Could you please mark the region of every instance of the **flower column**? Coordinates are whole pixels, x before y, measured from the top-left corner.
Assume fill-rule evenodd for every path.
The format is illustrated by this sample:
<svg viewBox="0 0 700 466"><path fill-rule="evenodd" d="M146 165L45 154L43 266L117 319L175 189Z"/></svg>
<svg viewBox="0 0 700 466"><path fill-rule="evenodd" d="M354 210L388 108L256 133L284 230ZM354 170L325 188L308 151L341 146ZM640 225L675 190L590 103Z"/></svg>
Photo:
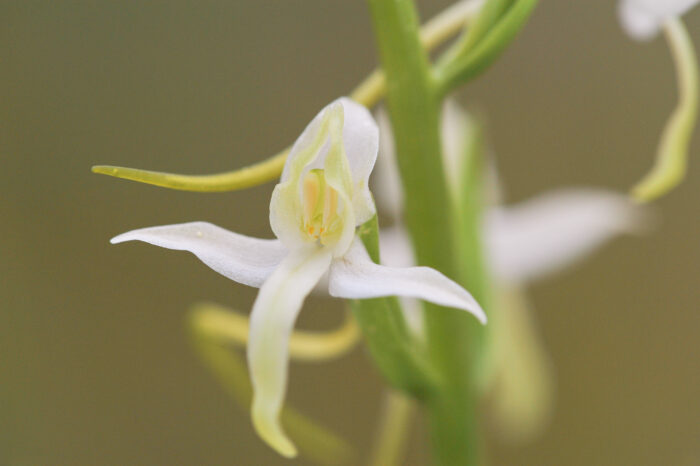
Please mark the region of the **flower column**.
<svg viewBox="0 0 700 466"><path fill-rule="evenodd" d="M439 123L440 99L430 69L427 56L420 46L417 15L411 0L368 0L379 47L382 65L387 79L387 101L393 125L399 165L405 194L406 220L419 264L433 267L454 278L457 270L453 254L455 249L451 243L452 221L450 217L449 198L442 168ZM473 374L481 338L481 326L455 311L432 312L431 305L426 305L425 319L430 358L438 373L439 386L426 401L429 414L435 463L449 465L469 465L478 463L474 383Z"/></svg>

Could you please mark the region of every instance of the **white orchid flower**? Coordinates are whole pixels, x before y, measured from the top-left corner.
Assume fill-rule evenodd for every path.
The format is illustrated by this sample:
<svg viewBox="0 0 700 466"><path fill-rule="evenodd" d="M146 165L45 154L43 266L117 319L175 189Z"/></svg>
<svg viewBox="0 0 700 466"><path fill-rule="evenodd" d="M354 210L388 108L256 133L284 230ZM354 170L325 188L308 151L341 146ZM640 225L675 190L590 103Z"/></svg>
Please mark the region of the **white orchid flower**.
<svg viewBox="0 0 700 466"><path fill-rule="evenodd" d="M699 0L621 0L619 4L619 14L622 25L628 34L632 37L639 40L647 40L656 36L663 25L668 20L682 16L699 2Z"/></svg>
<svg viewBox="0 0 700 466"><path fill-rule="evenodd" d="M554 385L550 362L537 334L535 324L521 289L533 281L553 274L582 259L617 235L637 232L642 224L642 209L626 197L607 190L570 188L552 191L510 207L493 206L486 211L483 221L483 238L487 265L493 275L496 292L489 328L491 346L481 383L484 389L493 391L492 405L494 421L504 437L515 442L525 441L538 433L546 423L551 409ZM378 162L375 191L380 209L395 218L394 225L381 231L380 242L383 264L406 267L416 263L408 234L401 222L402 195L391 135L391 128L386 114L380 110L378 114L382 141ZM475 128L468 115L454 101L447 101L442 114L442 133L446 179L452 193L457 192L465 150ZM422 318L418 302L402 298L403 309L413 330L420 336L422 331ZM496 204L501 196L495 170L490 170L486 197Z"/></svg>
<svg viewBox="0 0 700 466"><path fill-rule="evenodd" d="M189 251L214 270L239 283L261 288L252 310L247 357L254 391L252 417L258 434L282 455L293 457L297 451L280 426L279 415L286 389L289 339L297 316L306 297L323 275L328 271L328 293L338 298L361 299L397 295L427 300L445 306L469 311L484 323L486 319L483 310L467 291L437 271L426 267L394 268L373 264L355 228L375 216L375 208L367 181L376 161L379 134L374 120L364 107L346 98L340 98L324 108L309 124L295 143L286 162L280 182L274 189L270 205L270 223L277 240L250 238L204 222L198 222L139 229L112 238L112 243L139 240L169 249Z"/></svg>

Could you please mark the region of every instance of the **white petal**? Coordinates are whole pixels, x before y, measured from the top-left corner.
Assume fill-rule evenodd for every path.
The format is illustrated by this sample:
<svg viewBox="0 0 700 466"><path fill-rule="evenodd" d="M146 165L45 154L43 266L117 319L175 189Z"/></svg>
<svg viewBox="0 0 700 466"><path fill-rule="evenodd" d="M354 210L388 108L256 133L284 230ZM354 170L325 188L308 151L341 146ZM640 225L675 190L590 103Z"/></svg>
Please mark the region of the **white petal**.
<svg viewBox="0 0 700 466"><path fill-rule="evenodd" d="M668 19L682 15L699 2L697 0L621 0L619 7L619 14L622 25L628 34L632 37L639 40L647 40L653 38L658 32L662 24Z"/></svg>
<svg viewBox="0 0 700 466"><path fill-rule="evenodd" d="M283 431L279 421L279 417L286 389L289 349L289 340L296 318L305 298L329 266L331 259L330 252L322 248L313 247L293 251L283 261L261 288L251 314L249 344L247 356L254 393L252 411L253 423L259 435L282 455L290 457L296 455L296 449Z"/></svg>
<svg viewBox="0 0 700 466"><path fill-rule="evenodd" d="M303 207L301 197L300 182L304 175L312 168L322 168L329 148L328 140L330 119L342 111L342 106L339 102L334 101L319 112L315 118L310 122L294 144L287 158L279 184L274 188L270 204L270 225L276 236L289 248L303 247L308 241L308 237L302 232L300 224L303 213Z"/></svg>
<svg viewBox="0 0 700 466"><path fill-rule="evenodd" d="M324 163L325 178L328 185L337 192L339 203L339 214L342 224L340 236L335 238L334 244L329 244L333 249L334 258L344 254L352 242L355 232L356 222L353 193L357 190L353 187L354 182L348 158L344 147L340 143L344 141L343 130L339 123L337 119L329 124L329 133L331 145Z"/></svg>
<svg viewBox="0 0 700 466"><path fill-rule="evenodd" d="M454 99L446 99L442 109L441 139L443 150L443 163L446 179L452 191L458 191L460 180L463 174L467 145L469 140L474 137L472 128L473 124L470 120L470 115L465 112Z"/></svg>
<svg viewBox="0 0 700 466"><path fill-rule="evenodd" d="M339 99L344 108L343 141L354 185L353 206L355 213L355 219L358 225L367 222L375 213L375 208L369 188L368 181L377 157L379 140L379 130L369 111L363 106L347 98Z"/></svg>
<svg viewBox="0 0 700 466"><path fill-rule="evenodd" d="M393 267L410 267L415 266L415 260L410 240L406 231L401 225L380 229L379 241L380 245L381 264ZM318 296L328 296L329 282L327 273L320 280L312 292ZM415 304L410 306L415 308Z"/></svg>
<svg viewBox="0 0 700 466"><path fill-rule="evenodd" d="M336 297L354 299L364 299L396 295L422 299L443 306L456 308L468 311L477 317L482 323L486 323L486 316L477 302L469 293L456 283L437 271L428 267L419 267L399 268L383 266L373 263L359 238L356 238L346 255L332 262L329 275L329 293Z"/></svg>
<svg viewBox="0 0 700 466"><path fill-rule="evenodd" d="M340 104L337 100L332 102L321 110L306 127L294 143L285 163L280 180L281 183L288 181L291 178L299 175L304 167L312 163L319 157L324 157L328 150L326 143L328 136L327 131L322 131L328 117L327 112ZM323 168L322 163L316 168Z"/></svg>
<svg viewBox="0 0 700 466"><path fill-rule="evenodd" d="M153 227L134 230L117 236L111 239L112 244L135 240L141 241L169 249L189 251L215 271L236 282L259 288L272 273L288 252L278 240L259 239L238 234L206 222L187 223Z"/></svg>
<svg viewBox="0 0 700 466"><path fill-rule="evenodd" d="M381 229L379 235L381 264L393 267L411 267L416 265L415 257L413 251L410 239L407 232L401 225Z"/></svg>
<svg viewBox="0 0 700 466"><path fill-rule="evenodd" d="M343 111L343 139L345 151L348 158L354 183L367 181L376 161L379 139L379 130L369 111L362 105L348 98L344 97L335 100L322 109L307 126L293 145L282 173L281 182L287 181L292 176L293 166L299 156L303 156L306 149L311 146L321 127L327 112L338 105L342 105ZM314 168L323 168L323 161L327 155L328 147L323 147L312 160Z"/></svg>
<svg viewBox="0 0 700 466"><path fill-rule="evenodd" d="M423 316L423 307L421 301L413 298L399 297L401 309L403 315L408 327L414 336L420 340L425 340L425 328Z"/></svg>
<svg viewBox="0 0 700 466"><path fill-rule="evenodd" d="M381 229L379 238L380 244L380 248L381 264L392 267L411 267L415 266L415 258L409 236L407 232L400 224L392 227ZM419 338L424 336L423 309L419 300L411 298L400 297L401 308L407 323L414 335Z"/></svg>
<svg viewBox="0 0 700 466"><path fill-rule="evenodd" d="M377 122L379 126L380 136L379 145L379 155L372 179L372 192L374 193L376 201L383 214L388 216L394 220L399 220L403 212L403 190L397 164L393 134L390 121L386 111L382 106L376 111Z"/></svg>
<svg viewBox="0 0 700 466"><path fill-rule="evenodd" d="M496 276L510 282L523 282L557 271L590 253L616 235L638 231L642 225L643 213L642 208L636 205L626 197L607 191L578 189L580 190L559 190L543 195L506 209L495 209L488 213L486 221L486 240L490 266Z"/></svg>

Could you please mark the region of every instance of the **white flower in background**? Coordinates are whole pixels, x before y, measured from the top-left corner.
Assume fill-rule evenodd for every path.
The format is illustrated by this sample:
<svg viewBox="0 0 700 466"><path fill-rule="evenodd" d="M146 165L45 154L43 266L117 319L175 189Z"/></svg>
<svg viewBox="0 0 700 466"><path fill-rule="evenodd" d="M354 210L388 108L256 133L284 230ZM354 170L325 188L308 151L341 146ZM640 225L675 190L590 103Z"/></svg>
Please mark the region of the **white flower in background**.
<svg viewBox="0 0 700 466"><path fill-rule="evenodd" d="M492 207L487 210L484 221L484 238L488 263L495 278L510 285L524 283L556 272L584 257L615 236L638 231L641 225L642 209L626 197L608 190L588 188L564 188L549 192L510 207ZM414 262L409 237L400 222L402 209L402 195L388 117L381 111L378 116L382 137L379 157L373 187L380 209L399 223L393 227L382 230L380 237L382 261L407 267ZM468 115L454 101L447 101L443 113L443 132L444 162L447 181L452 193L458 189L459 165L472 128ZM497 186L487 186L492 189L491 198L501 197ZM493 174L490 185L498 181Z"/></svg>
<svg viewBox="0 0 700 466"><path fill-rule="evenodd" d="M675 18L680 17L697 4L699 0L621 0L619 4L619 14L622 25L628 34L632 37L639 40L647 40L655 37L666 21Z"/></svg>
<svg viewBox="0 0 700 466"><path fill-rule="evenodd" d="M507 208L494 207L487 212L484 221L484 237L487 259L490 270L498 281L510 285L528 283L559 271L584 258L616 235L635 233L641 226L639 207L634 205L628 198L605 190L587 189L558 189ZM382 261L393 265L408 266L414 262L410 239L401 225L382 230L380 237Z"/></svg>
<svg viewBox="0 0 700 466"><path fill-rule="evenodd" d="M488 330L492 344L489 350L482 382L483 389L490 391L493 419L503 436L515 442L526 440L538 433L546 423L551 409L554 385L549 361L536 333L536 326L520 289L528 283L561 270L586 256L615 236L638 231L642 222L642 210L626 197L606 190L569 188L552 191L511 207L492 207L486 211L483 221L483 236L487 264L493 276L495 292ZM409 235L401 223L402 196L389 121L384 111L378 113L381 136L380 154L374 179L376 199L381 211L394 218L395 225L382 230L380 236L381 260L387 265L407 267L415 263ZM448 101L444 107L442 134L447 182L452 193L457 193L464 153L476 126L456 103ZM401 299L409 323L419 335L422 331L422 319L418 303L413 300ZM500 197L494 169L485 188L490 189L486 197L493 199Z"/></svg>
<svg viewBox="0 0 700 466"><path fill-rule="evenodd" d="M248 351L248 360L254 392L252 418L258 434L282 455L294 456L297 451L280 426L279 415L286 389L289 339L297 316L306 297L323 275L328 271L328 292L334 297L359 299L398 295L422 299L471 312L483 323L486 319L482 309L467 291L434 269L423 267L395 268L374 264L356 233L356 227L375 216L375 208L367 182L377 157L378 129L369 112L363 106L343 97L325 107L306 128L292 148L279 183L274 189L270 205L270 224L278 240L252 238L234 233L205 222L198 222L139 229L112 238L112 243L137 240L172 249L189 251L214 270L239 283L261 288L252 309Z"/></svg>

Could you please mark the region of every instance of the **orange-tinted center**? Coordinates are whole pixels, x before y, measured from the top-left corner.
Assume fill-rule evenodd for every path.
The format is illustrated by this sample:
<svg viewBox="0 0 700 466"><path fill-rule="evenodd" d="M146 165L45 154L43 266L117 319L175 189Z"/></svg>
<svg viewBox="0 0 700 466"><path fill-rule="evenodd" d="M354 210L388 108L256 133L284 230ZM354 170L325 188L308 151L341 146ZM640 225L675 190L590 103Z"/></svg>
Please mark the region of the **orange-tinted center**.
<svg viewBox="0 0 700 466"><path fill-rule="evenodd" d="M308 172L303 181L303 231L312 238L324 245L328 244L329 240L339 232L340 220L338 213L338 192L326 183L324 169L313 169Z"/></svg>

